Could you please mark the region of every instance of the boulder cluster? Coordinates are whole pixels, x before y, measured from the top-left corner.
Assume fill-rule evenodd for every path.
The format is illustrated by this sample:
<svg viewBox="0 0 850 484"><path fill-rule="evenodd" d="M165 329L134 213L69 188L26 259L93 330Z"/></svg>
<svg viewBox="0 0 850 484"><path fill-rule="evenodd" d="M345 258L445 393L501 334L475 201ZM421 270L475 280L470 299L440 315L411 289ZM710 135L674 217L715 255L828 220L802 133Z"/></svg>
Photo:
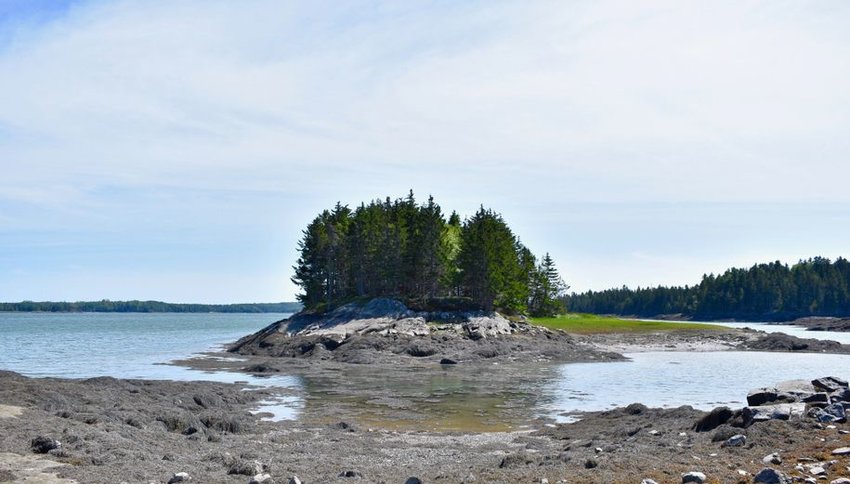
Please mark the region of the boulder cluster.
<svg viewBox="0 0 850 484"><path fill-rule="evenodd" d="M762 422L774 420L809 422L816 428L836 429L834 423L845 423L850 409L850 388L846 380L830 376L809 381L797 380L782 382L772 387L759 388L748 392L746 408L733 411L727 407L717 407L697 422L694 427L697 432L716 431L714 441L721 441L721 447L744 447L747 443L746 436L733 430L747 428ZM753 477L753 483L774 483L809 482L814 483L827 480L830 469L837 467L838 460L816 461L797 464L793 470L800 474L793 478L772 467L765 467ZM763 464L767 466L782 464L782 458L777 452L764 457ZM850 448L843 447L832 450L832 456L839 457L850 455ZM850 479L842 478L827 481L833 484L850 484ZM693 476L683 476L682 482L703 482L703 480L693 480ZM837 430L843 434L849 431Z"/></svg>

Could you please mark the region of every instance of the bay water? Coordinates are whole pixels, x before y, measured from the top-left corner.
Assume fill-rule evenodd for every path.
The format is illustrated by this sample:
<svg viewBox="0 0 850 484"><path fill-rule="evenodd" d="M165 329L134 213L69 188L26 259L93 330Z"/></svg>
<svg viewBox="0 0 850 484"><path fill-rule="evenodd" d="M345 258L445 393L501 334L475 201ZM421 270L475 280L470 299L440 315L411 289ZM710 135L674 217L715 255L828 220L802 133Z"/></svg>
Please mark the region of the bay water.
<svg viewBox="0 0 850 484"><path fill-rule="evenodd" d="M387 373L369 380L370 370L338 376L350 382L362 377L357 384L367 390L372 385L398 388L398 397L413 403L413 407L438 415L449 411L470 411L488 422L515 420L519 406L526 418L543 417L564 421L572 412L602 410L635 402L662 408L687 404L705 410L719 405L742 406L749 389L791 379L809 379L829 375L850 378L850 356L842 355L751 352L652 352L630 354L628 362L584 363L530 367L526 378L488 379L486 390L460 364L455 368L435 368L432 372L396 370L397 382ZM335 396L328 386L305 381L303 376L287 375L259 378L240 373L199 371L167 363L218 349L289 315L285 314L155 313L0 313L0 368L33 377L84 378L102 376L124 378L244 382L252 385L285 389L278 400L266 402L259 410L273 413L275 419L299 418L306 399L317 401ZM836 340L850 344L850 333L814 332L791 326L753 323L731 323L736 327L746 326L767 331L780 331L802 337ZM383 403L366 401L365 406ZM501 412L510 407L510 416Z"/></svg>

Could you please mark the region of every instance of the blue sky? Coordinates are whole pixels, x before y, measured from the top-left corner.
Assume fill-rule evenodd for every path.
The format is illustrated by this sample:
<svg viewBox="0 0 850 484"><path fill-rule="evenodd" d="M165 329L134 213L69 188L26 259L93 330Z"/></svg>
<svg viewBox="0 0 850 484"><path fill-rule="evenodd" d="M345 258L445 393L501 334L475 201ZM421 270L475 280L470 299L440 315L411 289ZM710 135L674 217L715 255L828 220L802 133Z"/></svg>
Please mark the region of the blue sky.
<svg viewBox="0 0 850 484"><path fill-rule="evenodd" d="M178 302L241 302L291 300L297 290L289 281L300 231L318 211L338 201L352 205L375 197L432 194L444 208L468 215L482 203L499 211L534 252L551 252L574 290L698 282L702 274L764 261L847 256L850 237L850 55L850 4L842 1L666 1L312 2L185 0L46 1L0 0L0 300L155 299Z"/></svg>

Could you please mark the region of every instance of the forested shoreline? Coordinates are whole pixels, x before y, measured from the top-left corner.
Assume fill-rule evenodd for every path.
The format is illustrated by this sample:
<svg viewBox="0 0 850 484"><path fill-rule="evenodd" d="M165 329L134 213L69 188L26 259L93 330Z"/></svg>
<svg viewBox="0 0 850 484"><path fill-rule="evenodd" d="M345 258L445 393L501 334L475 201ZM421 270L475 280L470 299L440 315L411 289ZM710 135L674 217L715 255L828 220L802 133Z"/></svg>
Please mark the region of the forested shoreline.
<svg viewBox="0 0 850 484"><path fill-rule="evenodd" d="M167 313L290 313L299 311L302 307L301 303L293 302L270 303L220 304L190 304L168 303L157 301L120 301L102 300L100 301L74 302L25 301L10 303L0 303L0 312L114 312L129 313L133 312L146 313L162 312Z"/></svg>
<svg viewBox="0 0 850 484"><path fill-rule="evenodd" d="M703 320L735 319L745 321L788 321L809 316L832 317L850 317L850 261L841 257L833 262L823 256L806 260L802 260L791 266L778 262L754 265L749 268L732 268L720 275L704 275L701 282L696 286L640 288L636 289L624 288L569 295L563 299L571 311L591 313L653 317L661 315L678 315L684 318Z"/></svg>
<svg viewBox="0 0 850 484"><path fill-rule="evenodd" d="M552 315L563 310L560 300L567 288L548 253L539 260L513 233L500 214L483 207L464 221L454 212L446 219L440 206L430 196L426 203L418 205L412 192L405 198L376 200L353 209L339 203L332 209L323 211L304 230L298 248L300 256L292 279L304 292L297 297L308 309L320 312L354 300L384 297L399 299L412 307L438 309L495 309L512 314Z"/></svg>

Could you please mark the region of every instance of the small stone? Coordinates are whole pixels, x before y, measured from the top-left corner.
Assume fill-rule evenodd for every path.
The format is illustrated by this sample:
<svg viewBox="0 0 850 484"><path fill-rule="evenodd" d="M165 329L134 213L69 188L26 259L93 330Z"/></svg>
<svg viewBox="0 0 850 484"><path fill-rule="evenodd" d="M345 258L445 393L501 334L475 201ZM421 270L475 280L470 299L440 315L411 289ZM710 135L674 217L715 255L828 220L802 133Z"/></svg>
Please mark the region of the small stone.
<svg viewBox="0 0 850 484"><path fill-rule="evenodd" d="M690 483L694 483L701 484L705 482L706 478L705 474L700 472L692 471L687 473L682 474L682 484Z"/></svg>
<svg viewBox="0 0 850 484"><path fill-rule="evenodd" d="M651 430L647 433L654 436L659 434L659 431L654 429L652 430Z"/></svg>
<svg viewBox="0 0 850 484"><path fill-rule="evenodd" d="M766 456L762 459L763 463L767 465L772 465L770 464L778 465L782 463L782 459L778 453L773 453Z"/></svg>
<svg viewBox="0 0 850 484"><path fill-rule="evenodd" d="M540 482L540 484L549 484L549 480L546 478L542 478Z"/></svg>
<svg viewBox="0 0 850 484"><path fill-rule="evenodd" d="M595 453L599 453L603 452L603 449L599 447L597 447L594 449Z"/></svg>
<svg viewBox="0 0 850 484"><path fill-rule="evenodd" d="M272 477L271 475L266 473L261 473L263 474L258 474L252 477L252 478L249 482L249 484L260 484L265 483L271 481Z"/></svg>
<svg viewBox="0 0 850 484"><path fill-rule="evenodd" d="M772 468L764 468L754 477L753 484L791 484L791 479L786 475Z"/></svg>
<svg viewBox="0 0 850 484"><path fill-rule="evenodd" d="M303 484L297 476L293 476L289 479L288 484Z"/></svg>
<svg viewBox="0 0 850 484"><path fill-rule="evenodd" d="M743 447L746 443L746 436L740 434L736 434L725 441L720 447Z"/></svg>
<svg viewBox="0 0 850 484"><path fill-rule="evenodd" d="M405 484L422 484L422 480L417 477L409 477L405 482Z"/></svg>
<svg viewBox="0 0 850 484"><path fill-rule="evenodd" d="M740 476L747 476L749 473L746 471L742 469L738 469L737 472Z"/></svg>
<svg viewBox="0 0 850 484"><path fill-rule="evenodd" d="M837 455L841 456L850 454L850 447L843 447L835 449L832 451L832 455Z"/></svg>
<svg viewBox="0 0 850 484"><path fill-rule="evenodd" d="M349 478L353 478L358 479L362 478L362 474L360 472L352 470L346 470L339 474L338 477Z"/></svg>
<svg viewBox="0 0 850 484"><path fill-rule="evenodd" d="M61 447L61 443L57 440L47 437L43 436L39 436L31 441L31 447L33 452L43 454L47 453L52 450L57 449Z"/></svg>
<svg viewBox="0 0 850 484"><path fill-rule="evenodd" d="M189 474L185 472L179 472L174 474L168 481L168 484L173 484L182 482L186 482L192 480Z"/></svg>
<svg viewBox="0 0 850 484"><path fill-rule="evenodd" d="M684 437L687 436L687 433L685 432L681 432L678 434L680 437Z"/></svg>
<svg viewBox="0 0 850 484"><path fill-rule="evenodd" d="M814 466L809 469L809 473L816 476L825 475L827 472L825 468L821 466Z"/></svg>
<svg viewBox="0 0 850 484"><path fill-rule="evenodd" d="M598 467L598 463L596 460L592 459L587 459L584 464L585 469L592 469Z"/></svg>
<svg viewBox="0 0 850 484"><path fill-rule="evenodd" d="M830 484L850 484L850 479L846 478L840 478L830 481Z"/></svg>
<svg viewBox="0 0 850 484"><path fill-rule="evenodd" d="M646 478L648 479L643 479L641 482L641 484L658 484L657 482L652 479L650 479Z"/></svg>

